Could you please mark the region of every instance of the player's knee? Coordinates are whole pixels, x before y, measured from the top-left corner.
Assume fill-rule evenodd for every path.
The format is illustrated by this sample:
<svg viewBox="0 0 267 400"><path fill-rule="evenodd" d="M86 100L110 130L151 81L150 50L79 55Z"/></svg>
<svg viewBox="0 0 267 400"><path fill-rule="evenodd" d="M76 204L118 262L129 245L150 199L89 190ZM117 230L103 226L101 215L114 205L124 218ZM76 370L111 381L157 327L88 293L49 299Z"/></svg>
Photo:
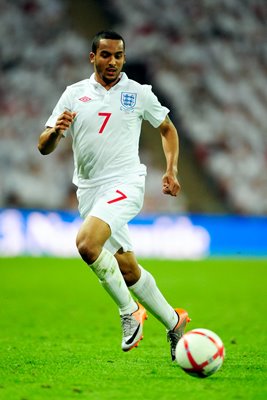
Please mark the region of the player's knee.
<svg viewBox="0 0 267 400"><path fill-rule="evenodd" d="M79 253L83 260L89 265L93 263L98 257L102 249L98 246L92 241L88 238L78 236L76 241L76 245Z"/></svg>
<svg viewBox="0 0 267 400"><path fill-rule="evenodd" d="M131 271L124 274L123 273L123 277L127 286L129 287L135 284L138 280L137 276Z"/></svg>
<svg viewBox="0 0 267 400"><path fill-rule="evenodd" d="M116 258L118 262L120 270L123 276L125 282L127 286L131 286L137 282L139 280L141 273L139 266L134 254L131 252L126 252L118 251L115 255Z"/></svg>
<svg viewBox="0 0 267 400"><path fill-rule="evenodd" d="M128 266L128 268L125 268L122 270L121 271L126 284L128 287L133 285L138 281L140 277L140 273L137 269L132 267L133 266Z"/></svg>

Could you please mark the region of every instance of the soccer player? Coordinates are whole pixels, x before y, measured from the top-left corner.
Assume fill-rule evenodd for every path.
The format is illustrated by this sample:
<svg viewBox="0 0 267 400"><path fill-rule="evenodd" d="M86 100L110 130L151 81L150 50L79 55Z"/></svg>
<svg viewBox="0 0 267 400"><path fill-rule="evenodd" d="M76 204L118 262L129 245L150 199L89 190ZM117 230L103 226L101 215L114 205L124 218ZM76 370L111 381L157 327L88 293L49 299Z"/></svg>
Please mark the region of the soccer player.
<svg viewBox="0 0 267 400"><path fill-rule="evenodd" d="M143 323L147 317L146 308L167 328L167 337L170 342L172 360L175 360L175 348L184 331L186 324L189 320L188 314L185 310L172 308L159 290L152 275L139 265L133 251L128 229L128 222L138 214L142 207L144 195L146 168L139 160L139 142L142 120L147 120L155 127L159 127L166 161L166 170L162 179L162 189L164 194L174 196L178 194L180 187L177 177L177 170L179 147L177 131L168 116L169 110L161 105L149 85L142 85L128 78L122 70L126 59L125 52L125 40L114 31L101 31L94 37L90 54L90 61L94 68L94 72L91 77L68 86L60 98L46 124L46 128L40 136L38 146L40 152L45 155L53 152L63 137L71 135L73 143L74 163L73 183L78 187L77 192L80 214L84 220L78 233L76 242L78 250L82 258L97 276L101 284L118 306L122 325L122 350L127 351L137 346L143 335Z"/></svg>

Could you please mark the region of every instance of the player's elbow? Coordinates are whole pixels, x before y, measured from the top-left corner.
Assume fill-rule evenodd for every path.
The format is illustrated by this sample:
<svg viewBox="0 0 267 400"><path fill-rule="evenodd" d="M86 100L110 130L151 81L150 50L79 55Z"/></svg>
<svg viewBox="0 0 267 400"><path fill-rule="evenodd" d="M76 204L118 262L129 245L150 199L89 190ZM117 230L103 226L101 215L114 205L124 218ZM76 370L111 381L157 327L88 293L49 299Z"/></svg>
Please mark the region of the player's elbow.
<svg viewBox="0 0 267 400"><path fill-rule="evenodd" d="M160 126L160 132L162 136L166 137L172 135L177 136L178 134L178 133L174 125L169 118L166 118Z"/></svg>
<svg viewBox="0 0 267 400"><path fill-rule="evenodd" d="M38 147L39 152L43 155L45 155L46 154L43 148L41 148L43 147L38 144L37 149Z"/></svg>
<svg viewBox="0 0 267 400"><path fill-rule="evenodd" d="M39 152L43 155L47 155L51 153L51 150L39 143L37 147L38 147Z"/></svg>

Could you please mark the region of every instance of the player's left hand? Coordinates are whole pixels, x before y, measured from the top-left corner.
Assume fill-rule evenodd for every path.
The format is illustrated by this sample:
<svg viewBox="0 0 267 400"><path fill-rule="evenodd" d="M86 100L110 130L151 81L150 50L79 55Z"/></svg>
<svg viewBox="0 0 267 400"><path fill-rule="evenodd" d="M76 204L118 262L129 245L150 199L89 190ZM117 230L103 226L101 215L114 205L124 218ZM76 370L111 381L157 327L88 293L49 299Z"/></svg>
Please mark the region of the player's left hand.
<svg viewBox="0 0 267 400"><path fill-rule="evenodd" d="M163 176L162 181L163 184L162 191L165 195L166 194L173 196L177 196L181 188L180 183L179 183L177 178L176 175L167 173L166 172Z"/></svg>

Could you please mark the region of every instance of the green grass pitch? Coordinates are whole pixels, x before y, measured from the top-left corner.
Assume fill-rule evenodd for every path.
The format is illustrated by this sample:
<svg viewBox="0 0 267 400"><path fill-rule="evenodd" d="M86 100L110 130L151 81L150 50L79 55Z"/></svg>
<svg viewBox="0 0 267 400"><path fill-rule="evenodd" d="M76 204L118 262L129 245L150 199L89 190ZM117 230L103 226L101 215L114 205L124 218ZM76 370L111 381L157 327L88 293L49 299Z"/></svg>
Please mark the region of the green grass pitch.
<svg viewBox="0 0 267 400"><path fill-rule="evenodd" d="M0 400L66 400L70 399L107 400L157 399L210 400L216 399L239 400L263 400L267 399L266 336L267 327L266 316L266 293L267 261L262 259L210 259L199 261L174 261L142 260L143 266L152 272L160 288L173 306L187 308L192 319L188 329L205 328L215 331L223 340L226 350L226 357L223 367L214 375L205 379L194 378L183 372L176 363L170 362L169 349L164 328L151 314L144 328L144 339L138 348L126 353L120 350L121 334L120 321L116 307L101 287L93 274L80 259L30 258L0 258Z"/></svg>

